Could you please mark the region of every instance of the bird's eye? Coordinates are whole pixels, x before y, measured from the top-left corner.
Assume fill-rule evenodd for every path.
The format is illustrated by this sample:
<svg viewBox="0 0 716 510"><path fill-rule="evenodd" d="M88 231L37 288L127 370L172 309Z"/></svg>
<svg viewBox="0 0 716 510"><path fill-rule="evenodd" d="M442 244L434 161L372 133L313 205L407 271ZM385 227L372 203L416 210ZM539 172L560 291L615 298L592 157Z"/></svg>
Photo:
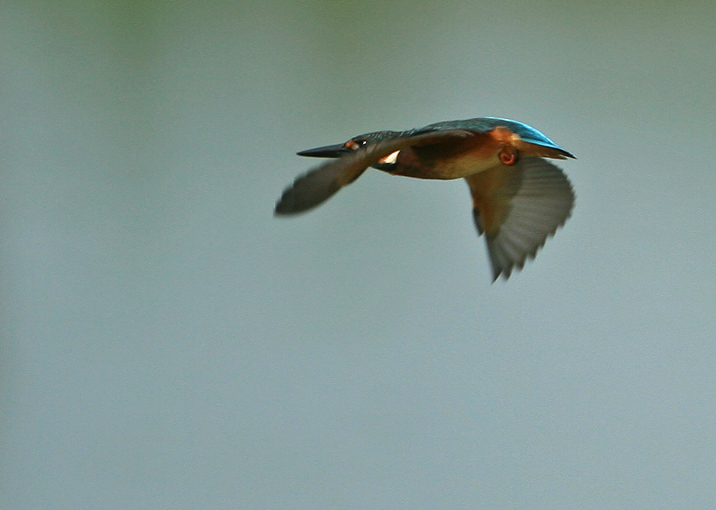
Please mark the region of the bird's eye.
<svg viewBox="0 0 716 510"><path fill-rule="evenodd" d="M345 148L353 150L356 150L360 148L365 146L367 144L367 140L348 140L344 145Z"/></svg>

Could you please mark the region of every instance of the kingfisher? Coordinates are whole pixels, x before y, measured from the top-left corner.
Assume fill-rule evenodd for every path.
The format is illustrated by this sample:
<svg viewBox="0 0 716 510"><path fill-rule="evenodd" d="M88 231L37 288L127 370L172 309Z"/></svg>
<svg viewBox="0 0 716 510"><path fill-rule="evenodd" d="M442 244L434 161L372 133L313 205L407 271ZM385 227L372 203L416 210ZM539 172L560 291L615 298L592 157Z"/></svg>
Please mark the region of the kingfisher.
<svg viewBox="0 0 716 510"><path fill-rule="evenodd" d="M355 136L344 143L319 147L298 152L301 157L335 158L300 176L284 191L275 208L275 215L291 215L307 211L321 204L342 188L356 180L369 167L395 175L426 179L465 179L471 191L474 221L479 236L485 236L494 283L501 275L506 281L515 268L522 269L526 260L534 258L547 239L568 219L573 208L575 197L571 184L561 169L544 158L565 159L575 157L539 131L521 122L495 117L483 117L471 119L441 122L403 131L379 131Z"/></svg>

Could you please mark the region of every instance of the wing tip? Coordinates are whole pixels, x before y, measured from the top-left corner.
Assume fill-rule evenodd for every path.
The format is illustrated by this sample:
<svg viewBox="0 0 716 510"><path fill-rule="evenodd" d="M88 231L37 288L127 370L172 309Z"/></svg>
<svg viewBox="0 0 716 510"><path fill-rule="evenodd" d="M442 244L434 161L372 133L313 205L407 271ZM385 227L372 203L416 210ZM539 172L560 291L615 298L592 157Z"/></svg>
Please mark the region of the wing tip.
<svg viewBox="0 0 716 510"><path fill-rule="evenodd" d="M302 204L294 187L288 187L283 193L281 197L277 202L274 209L274 216L283 217L294 215L304 212L316 206L311 204L307 205L304 203Z"/></svg>
<svg viewBox="0 0 716 510"><path fill-rule="evenodd" d="M285 217L297 214L301 212L290 206L285 202L280 200L280 201L276 203L274 210L274 216L279 217Z"/></svg>

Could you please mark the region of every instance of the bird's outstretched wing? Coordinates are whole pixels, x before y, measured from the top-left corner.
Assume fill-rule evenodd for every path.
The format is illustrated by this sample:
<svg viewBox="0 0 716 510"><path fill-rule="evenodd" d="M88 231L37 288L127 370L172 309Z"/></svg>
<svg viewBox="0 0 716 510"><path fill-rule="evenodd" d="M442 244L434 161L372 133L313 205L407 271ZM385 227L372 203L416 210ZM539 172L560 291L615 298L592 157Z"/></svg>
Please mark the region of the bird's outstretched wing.
<svg viewBox="0 0 716 510"><path fill-rule="evenodd" d="M464 130L444 130L424 133L412 136L393 138L366 145L335 160L329 161L298 177L290 187L285 190L281 198L276 205L275 214L280 215L290 215L307 211L321 204L342 188L355 180L369 167L388 155L411 146L427 145L440 142L452 138L463 138L474 135L471 131Z"/></svg>
<svg viewBox="0 0 716 510"><path fill-rule="evenodd" d="M500 165L466 178L472 194L474 220L480 234L485 234L494 280L501 275L507 280L515 266L521 270L526 259L535 257L537 251L545 242L569 217L574 203L574 193L568 179L558 167L541 158L533 157L524 157L512 166Z"/></svg>

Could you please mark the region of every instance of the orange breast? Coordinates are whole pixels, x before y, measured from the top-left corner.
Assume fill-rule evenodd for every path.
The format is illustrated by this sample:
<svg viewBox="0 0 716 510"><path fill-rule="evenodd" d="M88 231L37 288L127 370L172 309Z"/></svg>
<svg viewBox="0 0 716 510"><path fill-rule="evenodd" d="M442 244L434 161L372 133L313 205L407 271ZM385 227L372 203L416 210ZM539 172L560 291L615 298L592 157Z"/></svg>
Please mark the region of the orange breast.
<svg viewBox="0 0 716 510"><path fill-rule="evenodd" d="M429 179L454 179L469 176L495 166L499 164L498 154L507 141L494 130L488 133L477 133L473 136L465 138L457 138L430 145L416 146L401 150L397 157L397 165L391 173L404 176Z"/></svg>

